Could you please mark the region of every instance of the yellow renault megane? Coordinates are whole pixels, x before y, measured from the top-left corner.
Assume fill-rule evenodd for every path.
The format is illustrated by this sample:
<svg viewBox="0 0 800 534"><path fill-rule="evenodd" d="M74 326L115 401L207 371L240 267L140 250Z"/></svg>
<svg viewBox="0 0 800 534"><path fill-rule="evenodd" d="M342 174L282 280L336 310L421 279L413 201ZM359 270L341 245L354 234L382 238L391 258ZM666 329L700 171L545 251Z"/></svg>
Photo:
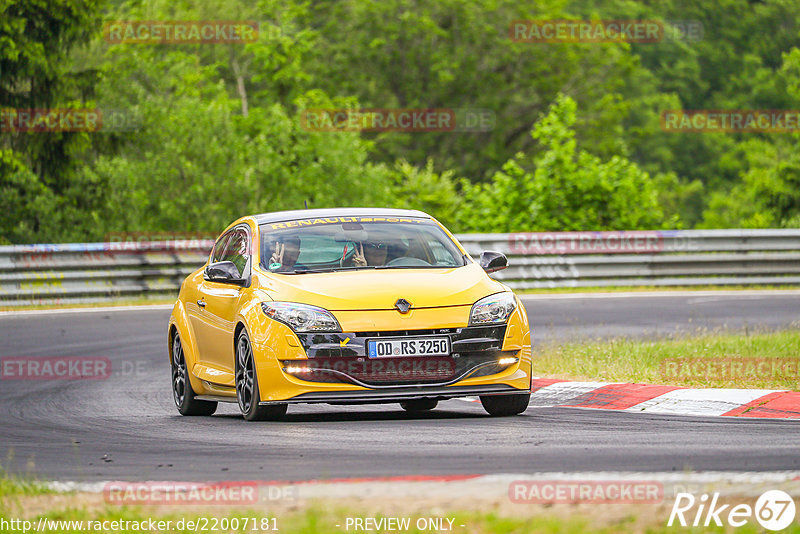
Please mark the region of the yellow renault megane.
<svg viewBox="0 0 800 534"><path fill-rule="evenodd" d="M292 403L360 404L397 403L410 412L434 409L440 400L477 395L486 411L493 415L517 415L526 409L530 398L531 370L530 330L524 307L509 288L486 275L508 266L504 254L484 251L477 263L439 222L421 211L361 208L285 211L244 217L231 224L217 240L206 264L185 279L169 321L169 352L174 402L182 415L211 415L219 402L236 402L246 420L280 419Z"/></svg>

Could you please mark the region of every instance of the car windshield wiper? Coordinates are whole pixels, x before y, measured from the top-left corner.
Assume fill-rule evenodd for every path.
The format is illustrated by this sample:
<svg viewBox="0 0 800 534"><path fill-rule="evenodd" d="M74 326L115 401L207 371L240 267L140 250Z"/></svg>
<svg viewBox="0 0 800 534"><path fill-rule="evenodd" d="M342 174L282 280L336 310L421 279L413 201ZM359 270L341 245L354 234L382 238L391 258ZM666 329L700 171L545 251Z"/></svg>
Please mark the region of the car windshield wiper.
<svg viewBox="0 0 800 534"><path fill-rule="evenodd" d="M371 269L375 269L379 267L375 266L365 265L367 266L357 266L341 267L337 267L330 270L335 271L343 271L352 270Z"/></svg>
<svg viewBox="0 0 800 534"><path fill-rule="evenodd" d="M290 275L313 273L327 273L334 272L351 270L374 269L379 268L375 266L352 266L350 267L334 267L326 269L299 269L291 271L285 271L276 273L279 274L292 274Z"/></svg>
<svg viewBox="0 0 800 534"><path fill-rule="evenodd" d="M276 274L298 274L317 273L321 273L330 272L330 270L310 269L300 269L291 271L280 272Z"/></svg>
<svg viewBox="0 0 800 534"><path fill-rule="evenodd" d="M458 267L460 266L442 265L383 265L381 266L376 266L375 269L419 269L442 268L449 268Z"/></svg>

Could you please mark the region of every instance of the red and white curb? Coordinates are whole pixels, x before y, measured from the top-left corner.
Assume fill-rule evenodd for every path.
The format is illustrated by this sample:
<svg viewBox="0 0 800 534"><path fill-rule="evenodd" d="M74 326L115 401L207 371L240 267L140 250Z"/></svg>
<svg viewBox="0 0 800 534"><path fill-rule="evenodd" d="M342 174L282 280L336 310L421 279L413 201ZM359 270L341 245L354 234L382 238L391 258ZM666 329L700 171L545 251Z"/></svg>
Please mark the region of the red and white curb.
<svg viewBox="0 0 800 534"><path fill-rule="evenodd" d="M551 379L533 379L530 407L540 408L559 407L614 410L629 412L670 415L743 417L752 418L800 419L800 392L784 390L720 389L696 389L672 386L625 383L579 382ZM478 403L478 398L468 397L461 400Z"/></svg>
<svg viewBox="0 0 800 534"><path fill-rule="evenodd" d="M615 410L619 411L671 415L744 417L755 418L800 419L800 392L783 390L723 389L696 389L671 386L624 383L576 382L551 379L533 379L531 407L568 407Z"/></svg>
<svg viewBox="0 0 800 534"><path fill-rule="evenodd" d="M484 475L480 474L447 476L408 476L288 481L277 480L210 482L205 483L156 481L127 483L139 486L149 485L166 493L172 484L177 488L194 484L259 487L259 502L269 501L275 504L311 499L334 499L387 497L419 501L445 498L452 503L463 499L474 499L482 501L509 499L513 485L526 482L571 483L643 483L656 483L663 488L661 494L668 503L678 492L687 491L699 493L715 491L723 495L756 496L770 489L780 489L794 495L800 495L800 471L760 472L629 472L556 472L519 474L509 473ZM108 494L109 487L123 486L126 482L110 481L88 483L63 481L46 483L50 489L60 492L82 492ZM177 500L171 504L180 504Z"/></svg>

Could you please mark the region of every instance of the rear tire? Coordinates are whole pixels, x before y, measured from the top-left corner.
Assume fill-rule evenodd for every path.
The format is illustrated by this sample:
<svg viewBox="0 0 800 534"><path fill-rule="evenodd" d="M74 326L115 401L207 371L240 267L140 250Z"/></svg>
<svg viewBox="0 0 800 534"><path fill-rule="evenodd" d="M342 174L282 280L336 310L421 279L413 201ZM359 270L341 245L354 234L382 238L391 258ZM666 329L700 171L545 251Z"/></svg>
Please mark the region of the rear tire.
<svg viewBox="0 0 800 534"><path fill-rule="evenodd" d="M173 336L171 369L172 371L172 385L173 399L178 410L183 416L210 416L217 410L218 402L197 400L189 379L189 375L184 353L180 337L176 329Z"/></svg>
<svg viewBox="0 0 800 534"><path fill-rule="evenodd" d="M237 399L240 410L245 420L250 421L280 420L287 413L288 404L260 405L260 396L258 382L251 345L246 330L242 329L237 339L236 348L236 367L235 371Z"/></svg>
<svg viewBox="0 0 800 534"><path fill-rule="evenodd" d="M485 410L492 416L508 416L521 414L527 409L531 396L529 392L528 394L515 394L503 395L483 396L479 397Z"/></svg>
<svg viewBox="0 0 800 534"><path fill-rule="evenodd" d="M400 403L401 408L410 413L415 413L433 410L438 404L438 400L434 399L416 399L412 400L406 401Z"/></svg>

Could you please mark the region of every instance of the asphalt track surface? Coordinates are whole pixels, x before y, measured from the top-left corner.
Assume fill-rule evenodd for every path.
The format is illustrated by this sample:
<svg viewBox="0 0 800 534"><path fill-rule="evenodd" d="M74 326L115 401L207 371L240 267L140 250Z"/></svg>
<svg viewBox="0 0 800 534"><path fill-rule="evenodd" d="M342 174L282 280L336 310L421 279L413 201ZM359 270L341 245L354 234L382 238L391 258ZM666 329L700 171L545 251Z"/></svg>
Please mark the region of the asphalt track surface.
<svg viewBox="0 0 800 534"><path fill-rule="evenodd" d="M236 405L222 405L214 417L180 417L171 399L165 328L169 311L162 309L135 310L70 313L0 314L0 358L20 356L105 356L112 360L113 375L107 380L54 381L0 380L0 466L9 472L30 473L44 479L80 481L129 480L297 480L383 476L598 471L767 471L800 469L800 421L662 416L564 408L530 408L521 417L489 418L479 404L453 400L441 403L436 411L420 416L408 416L396 405L353 406L292 405L284 422L246 423L237 414ZM731 294L726 292L704 295L526 297L525 303L539 342L590 336L660 336L706 328L789 328L800 326L800 293L772 294Z"/></svg>

